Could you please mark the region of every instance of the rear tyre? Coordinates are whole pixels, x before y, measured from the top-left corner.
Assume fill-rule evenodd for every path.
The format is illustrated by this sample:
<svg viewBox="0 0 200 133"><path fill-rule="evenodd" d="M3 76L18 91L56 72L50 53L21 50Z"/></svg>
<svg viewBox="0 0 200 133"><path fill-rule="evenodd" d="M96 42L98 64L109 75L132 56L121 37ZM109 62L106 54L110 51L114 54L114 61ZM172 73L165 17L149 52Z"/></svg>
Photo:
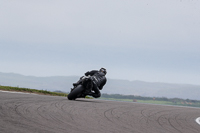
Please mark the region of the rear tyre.
<svg viewBox="0 0 200 133"><path fill-rule="evenodd" d="M71 100L75 100L78 96L84 89L85 88L81 85L78 85L75 89L68 94L68 99Z"/></svg>

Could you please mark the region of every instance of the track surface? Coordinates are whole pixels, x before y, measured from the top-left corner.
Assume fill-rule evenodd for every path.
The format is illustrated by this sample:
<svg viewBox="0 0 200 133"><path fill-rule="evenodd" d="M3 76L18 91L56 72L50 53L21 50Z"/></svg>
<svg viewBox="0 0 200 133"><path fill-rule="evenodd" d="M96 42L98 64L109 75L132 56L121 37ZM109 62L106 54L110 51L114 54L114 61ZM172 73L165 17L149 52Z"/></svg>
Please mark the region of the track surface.
<svg viewBox="0 0 200 133"><path fill-rule="evenodd" d="M200 117L200 109L196 108L176 107L168 106L152 105L135 103L115 102L111 101L95 100L80 99L76 101L70 101L65 97L44 96L40 95L22 94L17 94L2 92L0 92L0 133L61 133L200 133L200 125L195 122L196 118Z"/></svg>

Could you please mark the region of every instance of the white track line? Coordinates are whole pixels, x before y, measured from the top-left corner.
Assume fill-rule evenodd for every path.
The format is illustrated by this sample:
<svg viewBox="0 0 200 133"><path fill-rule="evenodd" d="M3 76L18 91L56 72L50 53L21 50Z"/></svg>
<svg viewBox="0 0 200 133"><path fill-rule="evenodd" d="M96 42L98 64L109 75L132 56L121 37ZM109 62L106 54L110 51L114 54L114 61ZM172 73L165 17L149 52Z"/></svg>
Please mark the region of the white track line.
<svg viewBox="0 0 200 133"><path fill-rule="evenodd" d="M200 117L196 119L196 121L200 126Z"/></svg>
<svg viewBox="0 0 200 133"><path fill-rule="evenodd" d="M36 95L38 94L30 93L19 92L9 91L4 91L0 90L0 92L13 93L14 93L27 94L32 94Z"/></svg>

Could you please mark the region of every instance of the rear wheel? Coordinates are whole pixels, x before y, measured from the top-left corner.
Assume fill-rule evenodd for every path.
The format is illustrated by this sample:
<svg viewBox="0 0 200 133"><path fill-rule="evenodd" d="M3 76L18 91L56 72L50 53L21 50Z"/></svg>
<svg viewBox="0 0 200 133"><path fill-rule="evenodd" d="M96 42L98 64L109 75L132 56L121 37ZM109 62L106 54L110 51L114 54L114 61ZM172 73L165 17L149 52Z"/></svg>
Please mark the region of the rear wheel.
<svg viewBox="0 0 200 133"><path fill-rule="evenodd" d="M85 88L81 85L78 85L75 89L68 94L68 99L71 100L75 100L78 96L84 89Z"/></svg>

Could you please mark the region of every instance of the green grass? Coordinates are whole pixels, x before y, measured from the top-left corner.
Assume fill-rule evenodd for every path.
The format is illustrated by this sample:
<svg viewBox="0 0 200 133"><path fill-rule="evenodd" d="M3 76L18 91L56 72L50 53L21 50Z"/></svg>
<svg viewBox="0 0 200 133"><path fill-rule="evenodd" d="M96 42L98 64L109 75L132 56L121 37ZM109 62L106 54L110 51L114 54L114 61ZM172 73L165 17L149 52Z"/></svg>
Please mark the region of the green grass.
<svg viewBox="0 0 200 133"><path fill-rule="evenodd" d="M0 90L11 91L21 92L30 93L34 93L46 95L59 96L67 97L67 94L65 93L51 92L52 91L42 90L33 89L25 88L14 87L8 86L0 86Z"/></svg>
<svg viewBox="0 0 200 133"><path fill-rule="evenodd" d="M43 95L60 96L67 97L68 94L66 93L53 92L45 90L39 90L35 89L23 88L7 86L1 86L0 84L0 90L9 91L23 92L28 93L34 93ZM184 106L196 107L200 107L200 101L192 102L194 103L183 101L178 101L175 103L171 101L154 100L137 100L134 102L141 103L145 103L156 104L167 105ZM133 102L133 99L124 99L110 98L106 98L102 97L99 99L111 100L116 101ZM90 97L86 96L86 98L92 99L92 97Z"/></svg>
<svg viewBox="0 0 200 133"><path fill-rule="evenodd" d="M9 91L23 92L28 93L34 93L43 95L58 96L67 97L68 94L66 93L53 92L45 90L41 90L26 88L13 87L9 86L1 86L0 84L0 90ZM92 97L86 96L87 99L94 99Z"/></svg>
<svg viewBox="0 0 200 133"><path fill-rule="evenodd" d="M159 104L172 105L174 103L167 101L163 101L149 100L137 100L137 102L142 103L148 103L155 104Z"/></svg>
<svg viewBox="0 0 200 133"><path fill-rule="evenodd" d="M188 103L184 101L182 102L176 102L176 103L169 101L154 100L137 100L133 102L137 103L143 103L154 104L167 105L182 106L196 107L200 107L200 102L192 103ZM108 100L117 101L132 102L134 101L132 100L134 99L123 99L111 98L107 98L101 97L100 99Z"/></svg>

